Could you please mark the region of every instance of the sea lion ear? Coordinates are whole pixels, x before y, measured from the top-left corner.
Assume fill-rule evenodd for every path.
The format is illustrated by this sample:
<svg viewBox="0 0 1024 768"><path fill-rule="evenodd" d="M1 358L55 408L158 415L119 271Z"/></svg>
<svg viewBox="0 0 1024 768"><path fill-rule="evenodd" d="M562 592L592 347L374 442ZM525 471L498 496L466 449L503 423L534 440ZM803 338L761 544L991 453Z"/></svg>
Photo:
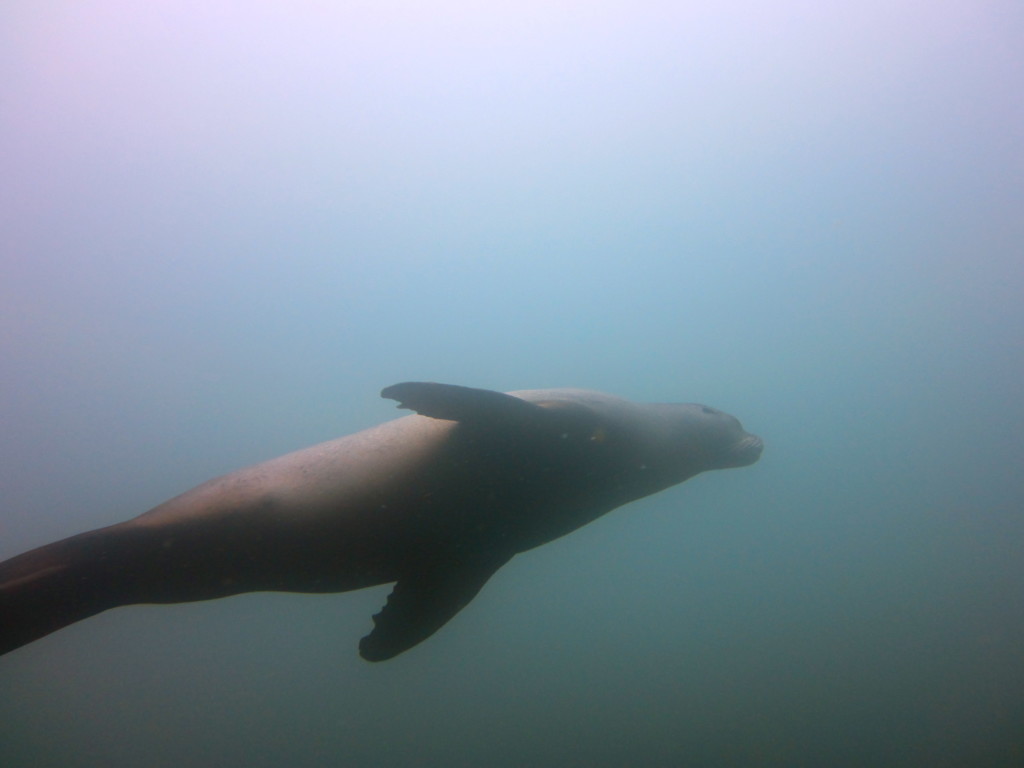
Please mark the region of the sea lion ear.
<svg viewBox="0 0 1024 768"><path fill-rule="evenodd" d="M380 392L382 397L399 401L398 407L413 410L418 414L438 419L477 423L514 422L532 419L544 413L539 406L522 399L497 391L430 382L404 382L387 387Z"/></svg>

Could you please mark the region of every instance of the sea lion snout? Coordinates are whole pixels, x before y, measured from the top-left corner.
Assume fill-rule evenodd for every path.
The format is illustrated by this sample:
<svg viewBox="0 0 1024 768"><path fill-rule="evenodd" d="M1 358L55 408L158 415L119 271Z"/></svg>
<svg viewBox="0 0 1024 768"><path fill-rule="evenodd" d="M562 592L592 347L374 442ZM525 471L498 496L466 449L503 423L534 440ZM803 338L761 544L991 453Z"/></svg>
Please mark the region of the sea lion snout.
<svg viewBox="0 0 1024 768"><path fill-rule="evenodd" d="M746 434L733 447L732 453L737 463L733 464L734 467L746 466L754 463L759 460L764 448L763 440L758 436L751 434Z"/></svg>

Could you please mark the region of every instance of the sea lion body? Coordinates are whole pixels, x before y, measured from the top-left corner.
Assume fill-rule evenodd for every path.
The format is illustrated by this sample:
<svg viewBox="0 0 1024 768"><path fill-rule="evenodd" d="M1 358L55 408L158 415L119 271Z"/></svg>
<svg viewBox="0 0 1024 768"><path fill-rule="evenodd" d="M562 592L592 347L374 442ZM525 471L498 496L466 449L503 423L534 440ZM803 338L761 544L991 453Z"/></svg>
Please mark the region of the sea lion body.
<svg viewBox="0 0 1024 768"><path fill-rule="evenodd" d="M470 601L492 574L516 554L568 533L622 504L676 484L704 470L753 463L761 453L761 440L744 432L735 418L699 405L645 405L586 390L529 390L509 394L431 383L405 383L383 391L419 413L308 448L206 482L129 521L71 537L0 563L0 652L6 652L78 620L119 605L207 600L249 591L342 592L395 581L396 587L359 650L370 661L391 658L428 637Z"/></svg>

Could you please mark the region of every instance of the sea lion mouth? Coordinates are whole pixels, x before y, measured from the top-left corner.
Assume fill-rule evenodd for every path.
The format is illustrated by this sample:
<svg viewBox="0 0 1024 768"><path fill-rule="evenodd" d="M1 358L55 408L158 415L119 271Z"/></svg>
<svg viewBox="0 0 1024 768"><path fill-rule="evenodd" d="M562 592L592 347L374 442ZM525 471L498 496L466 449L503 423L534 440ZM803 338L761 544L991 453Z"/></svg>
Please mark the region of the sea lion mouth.
<svg viewBox="0 0 1024 768"><path fill-rule="evenodd" d="M734 445L731 452L738 466L742 466L754 463L759 459L763 451L764 444L761 438L755 435L748 434Z"/></svg>

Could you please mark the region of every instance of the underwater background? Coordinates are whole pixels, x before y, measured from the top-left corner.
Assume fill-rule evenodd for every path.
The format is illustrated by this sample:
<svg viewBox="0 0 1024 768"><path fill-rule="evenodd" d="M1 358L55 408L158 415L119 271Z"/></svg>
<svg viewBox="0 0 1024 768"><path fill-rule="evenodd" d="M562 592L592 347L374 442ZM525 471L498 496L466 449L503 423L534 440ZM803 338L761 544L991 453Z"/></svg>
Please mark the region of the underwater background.
<svg viewBox="0 0 1024 768"><path fill-rule="evenodd" d="M809 2L226 2L10 1L0 11L0 558L136 515L208 478L400 415L377 393L398 380L432 380L503 390L568 386L599 389L640 401L699 401L733 413L767 445L758 465L703 476L618 510L574 534L516 558L439 634L393 661L369 665L355 651L389 587L337 595L252 594L206 603L113 609L0 658L0 764L6 767L337 766L1024 766L1024 6L1012 0Z"/></svg>

